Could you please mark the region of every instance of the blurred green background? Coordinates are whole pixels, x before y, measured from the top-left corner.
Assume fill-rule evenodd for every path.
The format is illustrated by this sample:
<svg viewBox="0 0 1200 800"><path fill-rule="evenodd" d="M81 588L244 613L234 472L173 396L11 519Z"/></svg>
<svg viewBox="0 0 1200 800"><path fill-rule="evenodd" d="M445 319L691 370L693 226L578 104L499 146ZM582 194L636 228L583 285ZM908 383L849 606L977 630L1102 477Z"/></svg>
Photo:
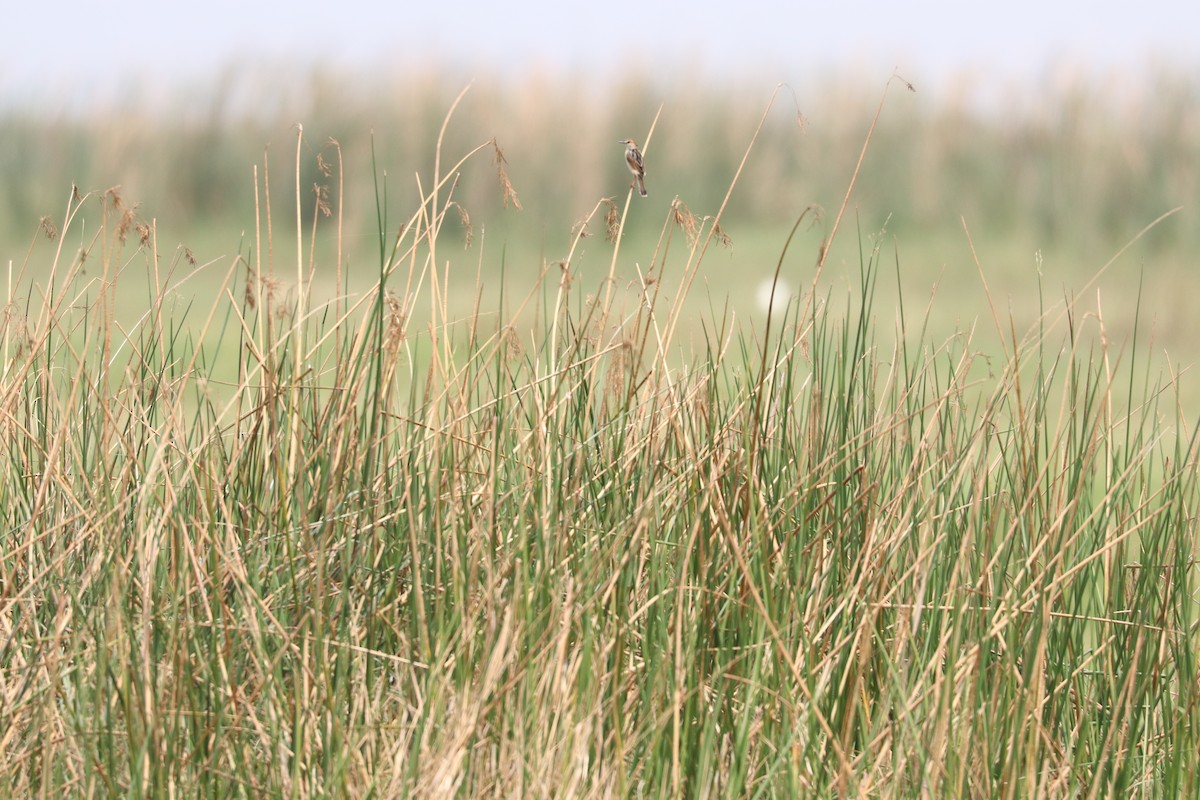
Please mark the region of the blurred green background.
<svg viewBox="0 0 1200 800"><path fill-rule="evenodd" d="M929 309L928 336L934 342L975 326L994 332L992 306L1021 333L1048 305L1074 298L1079 320L1101 318L1114 354L1136 333L1171 370L1188 369L1200 352L1200 319L1191 300L1200 286L1200 79L1181 71L1146 71L1118 82L1064 72L1040 95L993 93L985 108L970 81L928 95L898 79L847 72L814 76L802 85L776 87L740 80L657 81L637 70L598 83L542 72L472 82L444 133L442 170L494 137L521 206L506 201L490 146L462 166L437 258L451 275L453 313L468 314L481 291L481 309L494 310L502 270L509 295L522 295L570 251L573 229L606 197L624 207L629 183L618 138L643 140L658 115L646 152L648 199L632 198L616 273L624 291L650 266L663 229L675 230L662 281L669 294L686 260L686 237L670 223L676 198L700 219L717 213L759 124L765 120L720 222L731 243L709 248L687 302L697 316L728 313L752 327L764 319L761 298L794 220L811 204L822 210L803 226L786 259L782 280L799 296L812 282L819 253L845 195L882 98L883 106L817 291L837 304L857 294L862 249L880 248L878 317L889 329L902 292L910 326ZM12 105L0 111L0 250L17 298L46 278L61 243L60 264L98 246L92 236L117 204L156 229L159 266L206 310L238 253L256 264L255 179L270 186L272 248L261 254L264 273L273 268L285 289L296 282L297 122L303 125L298 175L307 263L312 219L318 218L313 289L317 298L332 296L338 268L336 217L343 214L342 268L353 292L363 292L377 276L380 257L376 186L386 198L388 240L418 207L419 185L428 193L439 130L466 77L438 70L392 76L314 67L300 73L231 69L163 99L136 96L81 112ZM135 319L147 299L148 260L132 232L119 255L118 316ZM569 269L581 292L598 291L613 257L598 214ZM73 185L92 193L60 242L46 238L42 219L61 231ZM1155 219L1179 208L1127 248L1101 275L1101 269ZM332 217L318 214L316 186L323 186Z"/></svg>

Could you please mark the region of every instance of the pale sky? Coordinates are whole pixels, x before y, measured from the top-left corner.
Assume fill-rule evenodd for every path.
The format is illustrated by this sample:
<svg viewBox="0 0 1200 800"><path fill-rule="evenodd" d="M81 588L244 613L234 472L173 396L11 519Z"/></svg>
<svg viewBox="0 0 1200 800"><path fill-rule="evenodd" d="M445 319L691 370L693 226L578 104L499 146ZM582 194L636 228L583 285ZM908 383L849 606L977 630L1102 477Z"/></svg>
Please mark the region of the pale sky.
<svg viewBox="0 0 1200 800"><path fill-rule="evenodd" d="M400 0L362 0L263 2L256 0L206 0L202 2L61 0L51 5L7 0L3 15L6 31L0 57L0 103L43 101L59 105L118 94L123 86L197 80L234 60L321 62L359 68L433 62L461 69L515 74L534 67L601 79L627 62L651 69L699 68L701 74L761 75L765 82L794 81L809 71L843 67L879 69L884 77L894 68L910 80L935 83L964 67L1009 79L1036 80L1047 68L1069 64L1110 72L1142 67L1151 62L1200 70L1200 2L1008 0L1001 2L948 2L944 0L784 2L769 0L573 4L543 0L474 3Z"/></svg>

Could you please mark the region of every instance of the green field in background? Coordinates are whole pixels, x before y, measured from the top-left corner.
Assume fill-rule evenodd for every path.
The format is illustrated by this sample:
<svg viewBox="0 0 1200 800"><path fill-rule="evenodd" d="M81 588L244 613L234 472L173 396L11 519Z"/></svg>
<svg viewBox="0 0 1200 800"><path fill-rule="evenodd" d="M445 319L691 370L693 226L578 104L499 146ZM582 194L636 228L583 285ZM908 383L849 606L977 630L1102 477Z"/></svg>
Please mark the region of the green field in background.
<svg viewBox="0 0 1200 800"><path fill-rule="evenodd" d="M687 292L682 330L698 333L704 319L729 319L752 330L764 321L762 298L792 224L806 207L815 206L786 255L781 275L785 291L802 302L812 290L835 309L857 294L861 267L879 247L876 314L883 335L897 326L902 296L910 327L918 320L934 342L977 328L975 344L985 351L1001 347L993 319L1012 319L1018 338L1046 311L1071 301L1079 321L1100 319L1114 354L1136 336L1173 372L1186 371L1200 356L1200 319L1190 300L1200 288L1200 142L1187 134L1197 120L1190 76L1151 73L1121 90L1074 80L1002 113L971 108L969 94L936 100L892 83L824 269L814 283L820 249L845 198L883 89L860 82L818 81L773 95L768 88L716 83L705 93L625 75L609 93L564 82L476 83L465 93L443 133L442 122L463 87L444 78L343 83L315 70L297 76L251 75L242 86L195 90L169 107L130 104L74 117L13 108L0 115L0 133L10 145L0 155L0 266L9 266L15 298L45 281L60 245L59 269L86 252L86 281L104 274L104 248L114 255L116 319L132 325L148 307L157 270L194 323L210 310L228 273L244 285L248 265L274 275L280 299L297 289L296 196L300 197L304 269L317 304L336 295L338 213L342 221L341 264L349 297L362 297L379 277L381 203L387 248L430 186L438 135L443 138L443 173L478 147L441 192L452 201L437 255L452 315L502 313L545 283L557 282L580 220L596 213L568 268L571 291L582 301L607 285L636 303L642 275L655 277L670 302L680 293L690 242L671 214L676 200L702 221L717 214L750 148L720 221L730 244L712 243ZM641 139L657 117L647 154L649 198L632 197L618 259L605 235L603 197L623 207L628 181L616 139L629 134ZM94 239L113 196L156 231L157 268L133 233L122 248ZM61 227L72 185L94 193L58 243L40 235L39 218ZM517 210L499 190L494 140L522 207ZM1179 210L1135 241L1143 227L1174 208ZM321 186L330 218L318 213L315 186ZM407 264L388 286L404 292ZM410 313L421 324L428 305L417 301Z"/></svg>

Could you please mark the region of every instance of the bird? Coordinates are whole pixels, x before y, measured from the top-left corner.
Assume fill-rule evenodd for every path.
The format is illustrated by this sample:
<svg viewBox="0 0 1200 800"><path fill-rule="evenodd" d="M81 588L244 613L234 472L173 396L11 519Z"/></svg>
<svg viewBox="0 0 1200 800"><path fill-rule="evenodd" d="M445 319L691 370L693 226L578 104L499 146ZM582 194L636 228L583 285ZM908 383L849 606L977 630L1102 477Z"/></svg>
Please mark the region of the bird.
<svg viewBox="0 0 1200 800"><path fill-rule="evenodd" d="M626 164L634 176L639 193L643 198L648 195L644 182L645 167L644 169L643 157L635 141L631 139L624 139L619 142L626 146L625 156Z"/></svg>

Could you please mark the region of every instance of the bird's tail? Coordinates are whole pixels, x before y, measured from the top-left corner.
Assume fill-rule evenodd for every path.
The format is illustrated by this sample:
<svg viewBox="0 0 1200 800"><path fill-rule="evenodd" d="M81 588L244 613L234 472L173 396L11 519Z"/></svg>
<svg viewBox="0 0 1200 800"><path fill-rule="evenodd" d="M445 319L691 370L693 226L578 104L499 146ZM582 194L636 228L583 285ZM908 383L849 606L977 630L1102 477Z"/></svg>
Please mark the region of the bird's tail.
<svg viewBox="0 0 1200 800"><path fill-rule="evenodd" d="M644 176L638 174L637 179L637 186L639 192L642 197L646 197L648 193L645 187L644 180Z"/></svg>

